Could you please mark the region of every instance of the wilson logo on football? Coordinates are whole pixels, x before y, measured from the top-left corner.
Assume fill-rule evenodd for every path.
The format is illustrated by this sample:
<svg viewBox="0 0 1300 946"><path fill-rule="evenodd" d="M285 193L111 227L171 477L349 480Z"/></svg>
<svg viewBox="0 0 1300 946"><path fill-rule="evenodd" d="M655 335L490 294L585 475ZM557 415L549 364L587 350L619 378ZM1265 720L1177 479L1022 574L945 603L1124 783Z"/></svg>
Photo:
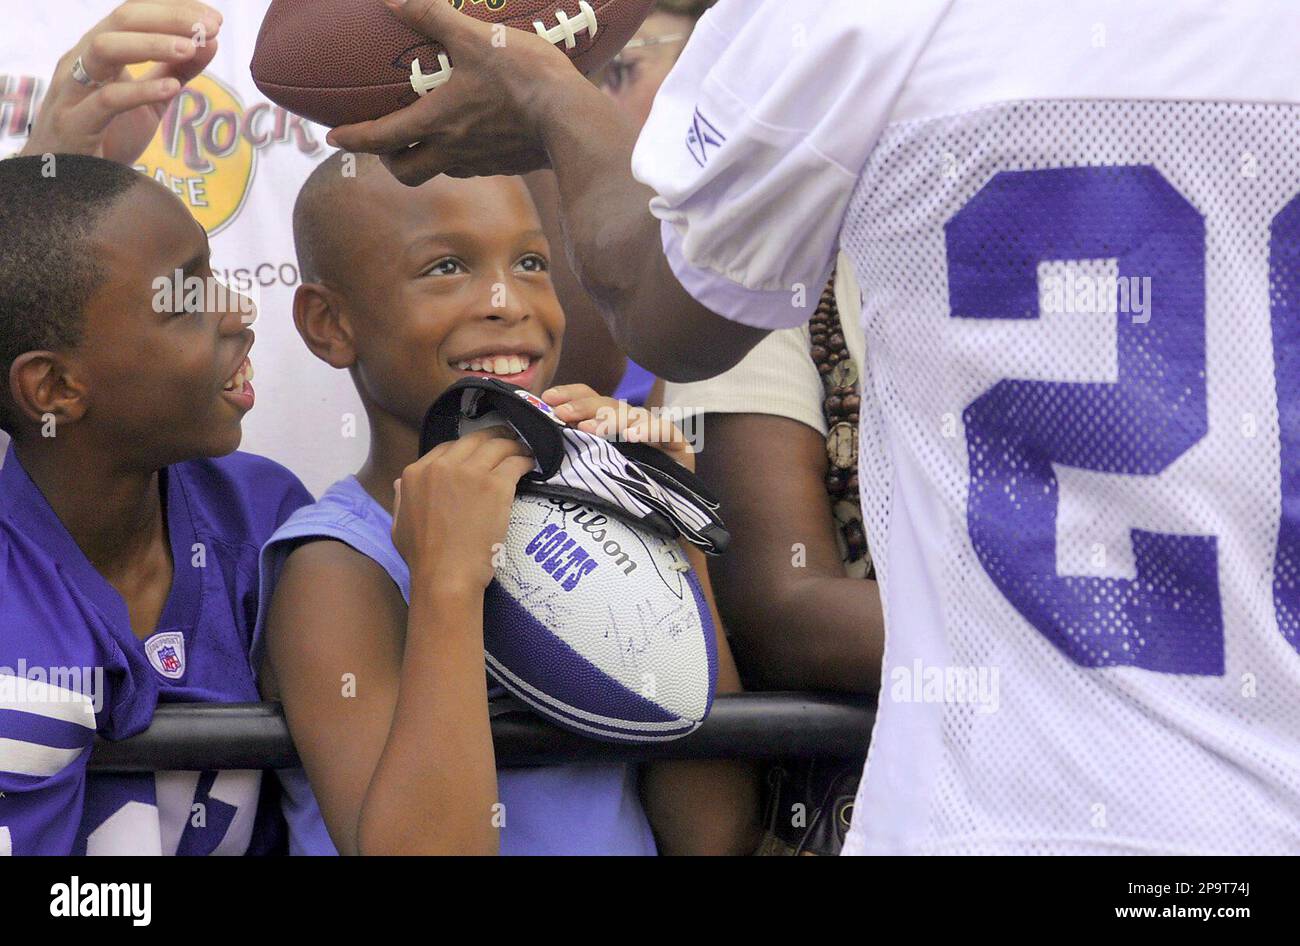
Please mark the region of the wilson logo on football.
<svg viewBox="0 0 1300 946"><path fill-rule="evenodd" d="M586 0L580 0L578 15L571 17L562 9L555 10L557 25L549 28L540 20L534 20L533 27L539 36L556 45L563 43L566 50L577 49L578 33L586 31L593 40L598 33L599 24L594 10ZM420 97L450 81L453 70L446 53L439 53L437 57L438 67L437 72L423 73L418 57L413 61L411 67L411 86ZM504 6L505 0L468 0L473 3L484 3L491 9L496 10ZM466 0L453 0L453 6L460 11Z"/></svg>

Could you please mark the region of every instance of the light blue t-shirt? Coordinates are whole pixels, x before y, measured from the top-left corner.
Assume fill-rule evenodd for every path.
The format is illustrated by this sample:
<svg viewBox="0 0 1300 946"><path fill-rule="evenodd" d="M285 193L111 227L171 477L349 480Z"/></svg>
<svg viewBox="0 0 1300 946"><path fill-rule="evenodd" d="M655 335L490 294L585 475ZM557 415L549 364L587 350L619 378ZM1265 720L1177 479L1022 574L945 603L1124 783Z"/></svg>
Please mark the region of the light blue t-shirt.
<svg viewBox="0 0 1300 946"><path fill-rule="evenodd" d="M498 791L505 822L500 833L501 855L656 855L656 845L639 798L636 769L620 763L498 770ZM351 476L331 486L317 503L299 509L274 534L263 549L261 559L261 603L254 649L254 666L260 666L264 619L274 586L290 551L305 538L329 538L341 541L377 562L390 576L410 605L410 573L391 540L392 517ZM291 854L337 854L302 768L279 772L284 791L283 807L290 831Z"/></svg>

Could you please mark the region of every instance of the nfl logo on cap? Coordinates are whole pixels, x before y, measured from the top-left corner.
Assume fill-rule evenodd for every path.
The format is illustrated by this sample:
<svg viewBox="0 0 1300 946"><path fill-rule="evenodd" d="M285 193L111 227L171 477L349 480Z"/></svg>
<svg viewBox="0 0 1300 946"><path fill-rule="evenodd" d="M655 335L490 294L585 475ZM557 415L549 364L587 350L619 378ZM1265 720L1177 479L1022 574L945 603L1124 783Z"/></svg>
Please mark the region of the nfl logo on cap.
<svg viewBox="0 0 1300 946"><path fill-rule="evenodd" d="M564 426L564 423L558 417L551 406L536 396L524 389L516 389L514 393L526 402L548 416L559 425Z"/></svg>

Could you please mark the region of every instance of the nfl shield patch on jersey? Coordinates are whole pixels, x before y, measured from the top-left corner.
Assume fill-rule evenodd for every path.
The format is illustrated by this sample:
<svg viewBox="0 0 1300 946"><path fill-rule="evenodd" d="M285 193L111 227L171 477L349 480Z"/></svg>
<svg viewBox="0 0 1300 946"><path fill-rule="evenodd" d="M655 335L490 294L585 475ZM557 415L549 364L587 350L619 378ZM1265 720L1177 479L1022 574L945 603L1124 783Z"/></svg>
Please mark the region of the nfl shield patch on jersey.
<svg viewBox="0 0 1300 946"><path fill-rule="evenodd" d="M145 642L145 650L150 663L160 674L170 679L179 679L185 673L185 651L183 634L177 631L156 634Z"/></svg>

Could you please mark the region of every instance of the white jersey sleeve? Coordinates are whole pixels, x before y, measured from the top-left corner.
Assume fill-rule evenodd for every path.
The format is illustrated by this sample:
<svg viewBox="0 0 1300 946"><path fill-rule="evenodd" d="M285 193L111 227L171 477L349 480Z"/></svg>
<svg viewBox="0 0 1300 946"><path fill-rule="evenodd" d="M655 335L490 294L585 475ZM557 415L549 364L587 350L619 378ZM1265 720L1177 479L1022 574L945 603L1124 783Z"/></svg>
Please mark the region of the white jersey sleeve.
<svg viewBox="0 0 1300 946"><path fill-rule="evenodd" d="M833 264L843 217L864 165L914 61L952 0L871 3L879 15L863 18L860 0L827 0L799 10L780 0L722 0L699 24L679 62L662 87L633 157L634 176L657 192L650 209L662 221L665 252L681 284L700 303L723 316L761 329L799 326L810 317Z"/></svg>

